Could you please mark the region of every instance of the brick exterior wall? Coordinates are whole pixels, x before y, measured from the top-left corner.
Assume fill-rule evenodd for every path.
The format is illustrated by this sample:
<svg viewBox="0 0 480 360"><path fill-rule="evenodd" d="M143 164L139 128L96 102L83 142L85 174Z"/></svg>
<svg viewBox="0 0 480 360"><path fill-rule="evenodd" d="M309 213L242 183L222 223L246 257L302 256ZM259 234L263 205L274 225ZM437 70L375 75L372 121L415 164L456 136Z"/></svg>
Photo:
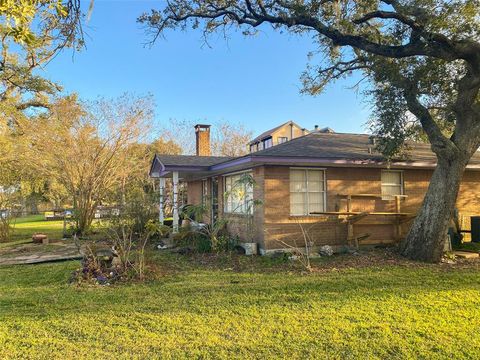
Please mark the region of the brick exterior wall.
<svg viewBox="0 0 480 360"><path fill-rule="evenodd" d="M303 216L290 216L290 166L265 166L252 169L252 173L256 183L253 198L263 203L254 210L255 238L262 250L271 250L292 246L304 247L304 242L301 225L306 230L316 246L325 245L347 245L347 227L342 216L333 215ZM346 211L346 199L336 194L381 194L381 169L357 168L325 168L327 197L326 212ZM462 229L470 229L470 216L480 214L480 172L467 171L464 176L457 203ZM409 196L401 201L401 212L415 213L421 205L432 174L431 170L407 169L403 171L404 187L404 194ZM354 226L354 234L370 233L370 237L361 244L369 244L390 243L399 239L395 237L395 229L393 225L377 224L384 222L393 222L393 217L377 215L364 218ZM351 211L368 212L395 212L395 201L382 200L378 198L353 198ZM240 215L223 214L223 177L219 176L219 214L229 218L229 231L241 238L245 237L245 224ZM189 202L201 201L201 181L188 184ZM405 236L410 224L406 223L401 226L401 236Z"/></svg>

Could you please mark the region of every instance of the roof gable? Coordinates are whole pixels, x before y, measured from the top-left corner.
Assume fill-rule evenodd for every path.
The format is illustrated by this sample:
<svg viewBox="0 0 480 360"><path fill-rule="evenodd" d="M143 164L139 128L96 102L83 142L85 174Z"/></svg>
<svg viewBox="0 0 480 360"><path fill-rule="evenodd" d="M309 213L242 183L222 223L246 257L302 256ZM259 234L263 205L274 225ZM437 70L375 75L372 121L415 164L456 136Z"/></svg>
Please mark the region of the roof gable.
<svg viewBox="0 0 480 360"><path fill-rule="evenodd" d="M261 141L262 140L271 136L281 129L286 126L292 125L297 128L301 130L302 128L296 123L292 121L288 121L274 128L264 132L255 138L251 141L250 141L249 145L251 145Z"/></svg>

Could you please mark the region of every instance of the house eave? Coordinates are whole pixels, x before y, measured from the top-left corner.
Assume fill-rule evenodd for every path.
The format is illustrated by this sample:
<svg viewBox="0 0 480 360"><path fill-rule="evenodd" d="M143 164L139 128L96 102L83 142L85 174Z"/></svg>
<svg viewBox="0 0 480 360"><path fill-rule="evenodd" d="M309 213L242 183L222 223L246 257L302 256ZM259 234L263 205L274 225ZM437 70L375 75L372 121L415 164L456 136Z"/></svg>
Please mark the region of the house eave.
<svg viewBox="0 0 480 360"><path fill-rule="evenodd" d="M210 166L197 166L169 165L165 166L158 157L153 160L158 162L157 167L153 162L150 171L150 178L170 177L173 172L177 172L181 173L185 176L192 178L200 177L206 174L217 175L228 172L232 169L240 169L251 168L263 165L280 166L315 166L338 167L388 168L399 169L433 169L437 166L437 162L425 161L395 161L389 162L382 159L353 159L331 158L295 157L261 156L249 155ZM480 164L470 164L465 167L469 170L480 170Z"/></svg>

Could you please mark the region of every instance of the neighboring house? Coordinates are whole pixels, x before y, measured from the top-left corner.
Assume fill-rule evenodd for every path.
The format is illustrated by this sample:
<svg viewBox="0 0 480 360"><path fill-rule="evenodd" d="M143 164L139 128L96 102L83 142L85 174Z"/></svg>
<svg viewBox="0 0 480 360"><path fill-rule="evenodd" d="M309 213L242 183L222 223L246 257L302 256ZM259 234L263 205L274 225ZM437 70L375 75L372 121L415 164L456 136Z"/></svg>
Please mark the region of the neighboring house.
<svg viewBox="0 0 480 360"><path fill-rule="evenodd" d="M288 121L288 122L267 131L258 136L254 139L248 144L250 153L256 152L262 150L267 149L273 146L284 143L293 139L307 134L309 132L304 128L300 127L299 125L292 121Z"/></svg>
<svg viewBox="0 0 480 360"><path fill-rule="evenodd" d="M160 179L162 185L169 176L178 186L178 181L186 182L188 189L188 203L199 204L207 197L211 199L210 205L213 217L228 217L230 221L228 225L230 231L243 239L247 233L242 227L248 211L244 203L250 199L258 200L262 204L254 209L251 229L262 253L304 244L300 223L308 232L315 246L325 245L340 246L356 244L376 244L397 242L404 237L424 197L436 160L428 144L410 143L408 159L388 162L375 149L373 138L368 135L314 131L287 142L237 158L202 156L184 156L156 155L151 167L150 176ZM480 209L480 156L475 154L466 169L458 196L457 207L461 216L479 215ZM230 189L243 174L251 174L257 184L252 188L244 187L242 200Z"/></svg>

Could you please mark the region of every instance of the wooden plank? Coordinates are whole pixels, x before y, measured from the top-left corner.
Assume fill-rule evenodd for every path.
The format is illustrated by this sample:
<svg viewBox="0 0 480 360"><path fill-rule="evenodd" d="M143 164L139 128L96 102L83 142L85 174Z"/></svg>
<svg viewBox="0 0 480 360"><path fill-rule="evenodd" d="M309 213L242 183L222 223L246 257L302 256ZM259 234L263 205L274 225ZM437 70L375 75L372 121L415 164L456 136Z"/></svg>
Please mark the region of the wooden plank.
<svg viewBox="0 0 480 360"><path fill-rule="evenodd" d="M462 251L454 251L454 253L457 257L467 259L477 259L479 258L479 254L478 253Z"/></svg>
<svg viewBox="0 0 480 360"><path fill-rule="evenodd" d="M366 212L364 212L362 213L351 216L345 220L349 221L348 222L352 224L368 216L370 214Z"/></svg>
<svg viewBox="0 0 480 360"><path fill-rule="evenodd" d="M353 212L355 211L347 212L342 212L338 211L340 212L311 212L310 215L356 215L364 213L365 212ZM411 216L414 214L410 213L406 213L386 212L370 212L367 214L371 215L375 215L396 216Z"/></svg>
<svg viewBox="0 0 480 360"><path fill-rule="evenodd" d="M395 195L395 209L397 213L400 213L401 207L401 203L400 201L401 199L399 195Z"/></svg>
<svg viewBox="0 0 480 360"><path fill-rule="evenodd" d="M393 244L398 242L398 240L394 239L381 239L383 240L375 239L367 239L363 241L362 240L362 245L376 245L389 244Z"/></svg>
<svg viewBox="0 0 480 360"><path fill-rule="evenodd" d="M356 194L344 194L338 193L337 196L342 197L376 197L380 198L384 196L381 194L362 194L364 193ZM402 198L406 198L409 196L407 195L394 195Z"/></svg>

